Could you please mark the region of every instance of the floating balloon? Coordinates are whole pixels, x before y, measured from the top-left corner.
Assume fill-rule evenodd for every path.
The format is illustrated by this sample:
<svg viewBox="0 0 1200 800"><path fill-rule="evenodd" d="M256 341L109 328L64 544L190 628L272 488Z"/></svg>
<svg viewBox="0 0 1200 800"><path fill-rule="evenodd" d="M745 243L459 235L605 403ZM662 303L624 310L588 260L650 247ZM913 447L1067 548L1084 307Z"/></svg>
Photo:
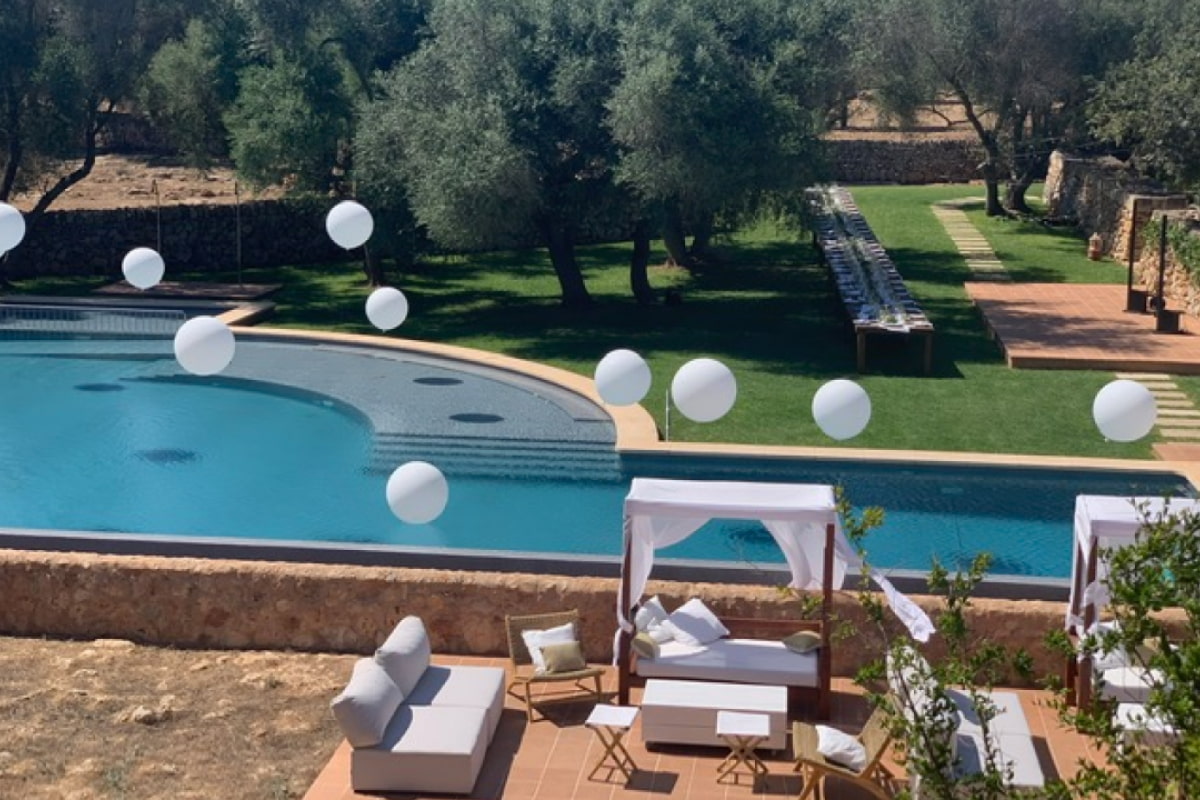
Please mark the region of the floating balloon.
<svg viewBox="0 0 1200 800"><path fill-rule="evenodd" d="M0 256L18 246L24 237L26 229L25 221L21 212L9 204L0 202Z"/></svg>
<svg viewBox="0 0 1200 800"><path fill-rule="evenodd" d="M1156 403L1152 393L1144 385L1131 380L1121 379L1110 382L1099 390L1093 402L1093 418L1101 433L1109 440L1120 442L1131 442L1146 436L1154 427L1157 417Z"/></svg>
<svg viewBox="0 0 1200 800"><path fill-rule="evenodd" d="M227 367L232 360L235 352L235 340L232 331L222 322L210 316L199 316L186 321L177 331L174 341L174 349L177 360L186 371L198 375L210 375L218 373Z"/></svg>
<svg viewBox="0 0 1200 800"><path fill-rule="evenodd" d="M639 354L627 349L617 349L606 354L597 365L593 376L597 391L605 403L616 406L632 405L641 401L648 393L652 380L649 366Z"/></svg>
<svg viewBox="0 0 1200 800"><path fill-rule="evenodd" d="M165 272L165 264L161 255L153 249L145 247L139 247L128 252L122 262L122 271L126 280L135 287L143 290L151 288L160 282Z"/></svg>
<svg viewBox="0 0 1200 800"><path fill-rule="evenodd" d="M671 387L671 396L676 406L685 417L697 422L712 422L725 415L732 407L737 397L737 386L734 374L723 364L710 358L699 358L684 364L674 376Z"/></svg>
<svg viewBox="0 0 1200 800"><path fill-rule="evenodd" d="M367 242L373 231L373 219L368 209L356 202L347 200L341 202L330 210L326 218L326 228L329 236L337 244L347 250L361 246Z"/></svg>
<svg viewBox="0 0 1200 800"><path fill-rule="evenodd" d="M408 314L409 306L406 297L400 290L390 287L382 287L374 290L368 298L365 307L367 318L373 325L383 331L391 330L403 323Z"/></svg>
<svg viewBox="0 0 1200 800"><path fill-rule="evenodd" d="M841 441L855 437L865 429L871 417L871 404L869 396L863 388L853 381L842 379L837 379L826 383L819 388L812 401L812 413L817 426L830 438Z"/></svg>
<svg viewBox="0 0 1200 800"><path fill-rule="evenodd" d="M448 502L449 488L445 477L434 465L421 461L411 461L397 468L388 479L386 487L387 502L391 510L401 521L412 524L424 524L432 521L442 514Z"/></svg>

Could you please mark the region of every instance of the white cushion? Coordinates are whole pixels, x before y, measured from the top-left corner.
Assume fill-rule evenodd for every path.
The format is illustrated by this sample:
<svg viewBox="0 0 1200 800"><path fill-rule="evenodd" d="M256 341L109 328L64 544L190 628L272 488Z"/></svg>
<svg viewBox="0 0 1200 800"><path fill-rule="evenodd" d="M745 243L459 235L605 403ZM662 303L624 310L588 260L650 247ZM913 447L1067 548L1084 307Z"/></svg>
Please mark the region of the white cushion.
<svg viewBox="0 0 1200 800"><path fill-rule="evenodd" d="M1099 697L1121 703L1147 703L1154 685L1163 683L1163 673L1158 670L1150 670L1140 667L1119 667L1098 673Z"/></svg>
<svg viewBox="0 0 1200 800"><path fill-rule="evenodd" d="M674 639L684 644L695 646L707 644L728 635L729 631L716 616L699 598L693 598L673 612L662 624L671 634Z"/></svg>
<svg viewBox="0 0 1200 800"><path fill-rule="evenodd" d="M849 768L859 773L866 767L867 757L864 746L853 737L837 729L822 725L816 725L816 729L818 736L818 752L828 760Z"/></svg>
<svg viewBox="0 0 1200 800"><path fill-rule="evenodd" d="M400 690L384 670L370 658L362 658L355 663L350 681L345 688L331 703L333 714L347 740L354 748L372 747L380 742L388 725L404 698Z"/></svg>
<svg viewBox="0 0 1200 800"><path fill-rule="evenodd" d="M410 694L429 665L431 657L431 646L422 620L414 615L401 620L375 654L375 660L387 673L406 696Z"/></svg>
<svg viewBox="0 0 1200 800"><path fill-rule="evenodd" d="M818 651L802 654L791 652L779 641L748 639L721 639L704 646L691 646L673 641L661 645L658 656L653 659L639 659L636 663L636 674L650 678L673 678L703 681L724 681L752 684L769 684L783 686L814 687L818 685Z"/></svg>
<svg viewBox="0 0 1200 800"><path fill-rule="evenodd" d="M543 630L524 630L521 635L532 660L535 672L541 674L546 673L546 665L541 648L547 645L568 643L577 640L573 622Z"/></svg>
<svg viewBox="0 0 1200 800"><path fill-rule="evenodd" d="M403 699L406 705L413 706L457 707L480 708L485 710L488 718L489 738L499 724L503 708L505 672L503 668L495 667L458 665L451 667L430 665L413 691Z"/></svg>
<svg viewBox="0 0 1200 800"><path fill-rule="evenodd" d="M414 706L404 704L397 711L377 747L354 749L351 754L351 787L358 792L402 792L406 794L447 793L471 794L482 766L488 743L487 712L479 708Z"/></svg>
<svg viewBox="0 0 1200 800"><path fill-rule="evenodd" d="M658 644L663 644L672 641L674 637L672 631L665 626L665 620L662 622L652 622L645 632L645 633Z"/></svg>
<svg viewBox="0 0 1200 800"><path fill-rule="evenodd" d="M658 624L667 619L669 615L657 595L642 602L635 615L634 623L638 631L648 631L652 625Z"/></svg>

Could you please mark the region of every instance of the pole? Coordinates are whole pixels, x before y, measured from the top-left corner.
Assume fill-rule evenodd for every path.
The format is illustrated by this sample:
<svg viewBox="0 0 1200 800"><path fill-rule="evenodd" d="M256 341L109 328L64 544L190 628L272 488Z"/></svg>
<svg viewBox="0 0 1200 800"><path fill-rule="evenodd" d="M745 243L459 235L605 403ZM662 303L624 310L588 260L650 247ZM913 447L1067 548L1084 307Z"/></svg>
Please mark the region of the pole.
<svg viewBox="0 0 1200 800"><path fill-rule="evenodd" d="M158 186L156 178L152 182L152 190L155 196L156 202L156 245L157 251L161 256L162 252L162 237L161 214L161 200Z"/></svg>
<svg viewBox="0 0 1200 800"><path fill-rule="evenodd" d="M1135 294L1133 287L1133 277L1136 254L1136 240L1138 224L1139 204L1139 199L1135 196L1131 202L1131 216L1129 237L1127 245L1127 297L1126 312L1145 313L1145 298L1143 293L1139 292Z"/></svg>
<svg viewBox="0 0 1200 800"><path fill-rule="evenodd" d="M243 285L242 270L243 261L242 254L241 226L240 209L240 187L238 181L234 180L235 207L235 241L236 263L239 287Z"/></svg>
<svg viewBox="0 0 1200 800"><path fill-rule="evenodd" d="M670 442L670 437L671 405L670 398L670 392L669 388L665 391L664 402L665 430L665 441Z"/></svg>
<svg viewBox="0 0 1200 800"><path fill-rule="evenodd" d="M1167 219L1164 213L1160 219L1159 263L1157 287L1157 297L1156 312L1160 313L1166 309L1166 302L1164 291L1166 263L1167 241Z"/></svg>

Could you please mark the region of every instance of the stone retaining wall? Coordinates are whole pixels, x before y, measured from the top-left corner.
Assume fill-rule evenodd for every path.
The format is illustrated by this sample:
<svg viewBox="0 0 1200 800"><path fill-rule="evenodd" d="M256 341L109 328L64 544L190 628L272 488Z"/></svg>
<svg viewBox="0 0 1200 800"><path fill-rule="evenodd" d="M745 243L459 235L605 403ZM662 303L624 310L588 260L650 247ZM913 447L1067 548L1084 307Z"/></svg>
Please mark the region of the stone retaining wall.
<svg viewBox="0 0 1200 800"><path fill-rule="evenodd" d="M1164 278L1164 293L1168 300L1168 309L1181 310L1194 317L1200 316L1200 288L1197 284L1200 278L1183 266L1168 241L1166 252ZM1134 285L1147 289L1153 294L1157 292L1160 256L1158 239L1154 238L1142 244L1139 257L1134 268ZM1188 227L1191 236L1200 238L1200 210L1192 209L1185 212L1154 212L1152 219L1157 220L1167 215L1172 226L1183 225Z"/></svg>
<svg viewBox="0 0 1200 800"><path fill-rule="evenodd" d="M845 183L897 183L904 184L961 183L980 179L978 168L983 159L982 149L974 139L914 138L908 139L833 138L825 141L827 163L833 180Z"/></svg>
<svg viewBox="0 0 1200 800"><path fill-rule="evenodd" d="M78 638L114 637L182 647L370 652L402 616L415 613L426 621L436 653L506 655L503 619L506 613L528 613L575 608L581 611L583 646L590 661L606 662L611 658L617 583L615 579L513 574L20 551L0 551L0 633ZM972 612L976 633L1033 653L1038 674L1056 672L1061 664L1042 646L1045 632L1063 625L1063 603L977 599ZM794 618L797 604L773 587L740 586L652 581L650 587L671 609L692 596L702 596L720 616L756 618ZM869 646L877 638L864 634L837 642L834 673L847 676L874 653ZM857 628L865 624L854 596L839 592L835 613ZM934 598L913 598L929 610L938 604Z"/></svg>
<svg viewBox="0 0 1200 800"><path fill-rule="evenodd" d="M318 263L346 258L346 252L332 243L325 230L324 219L331 204L326 199L316 198L250 202L239 207L228 205L183 205L163 206L160 219L154 208L134 208L92 211L48 211L30 231L25 241L10 254L5 274L10 278L43 275L108 275L119 279L121 260L130 249L140 246L156 247L160 225L162 236L161 252L170 270L230 270L237 267L239 215L241 228L242 264L247 267Z"/></svg>

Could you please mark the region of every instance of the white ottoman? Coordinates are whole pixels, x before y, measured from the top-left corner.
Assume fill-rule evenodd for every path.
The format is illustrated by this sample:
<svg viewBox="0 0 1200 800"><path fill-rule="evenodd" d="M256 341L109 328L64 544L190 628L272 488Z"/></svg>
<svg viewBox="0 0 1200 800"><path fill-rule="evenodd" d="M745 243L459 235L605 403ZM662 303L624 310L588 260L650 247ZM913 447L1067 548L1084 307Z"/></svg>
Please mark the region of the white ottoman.
<svg viewBox="0 0 1200 800"><path fill-rule="evenodd" d="M1152 687L1151 682L1162 682L1162 674L1155 670L1147 670L1141 667L1120 667L1107 669L1099 673L1098 688L1098 697L1121 703L1143 704L1149 700Z"/></svg>
<svg viewBox="0 0 1200 800"><path fill-rule="evenodd" d="M1120 703L1115 713L1115 722L1123 731L1122 742L1128 746L1158 747L1169 745L1175 740L1177 733L1169 721L1150 711L1143 704L1133 703Z"/></svg>
<svg viewBox="0 0 1200 800"><path fill-rule="evenodd" d="M760 748L779 750L786 747L787 708L787 689L783 686L771 686L657 679L649 679L646 684L642 700L642 737L648 743L691 744L724 747L728 745L716 735L717 713L721 710L762 714L768 718L769 734Z"/></svg>

